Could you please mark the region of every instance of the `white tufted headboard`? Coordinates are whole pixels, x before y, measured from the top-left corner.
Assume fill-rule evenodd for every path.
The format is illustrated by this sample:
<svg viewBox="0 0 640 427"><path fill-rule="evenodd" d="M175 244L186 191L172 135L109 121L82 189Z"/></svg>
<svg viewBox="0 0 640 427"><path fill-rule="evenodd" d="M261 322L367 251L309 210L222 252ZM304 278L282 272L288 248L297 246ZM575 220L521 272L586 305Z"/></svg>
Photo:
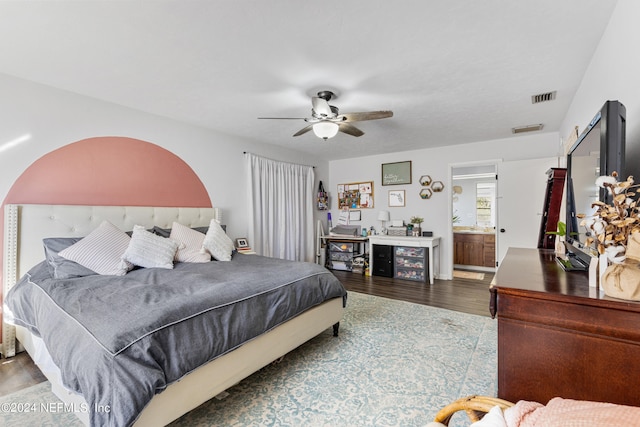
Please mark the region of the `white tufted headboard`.
<svg viewBox="0 0 640 427"><path fill-rule="evenodd" d="M214 208L182 207L141 207L65 205L45 205L27 204L21 205L5 204L3 287L3 296L29 269L45 259L42 239L49 237L81 237L87 235L104 220L109 221L124 231L132 230L134 225L142 225L148 228L155 226L170 229L174 221L190 227L207 226L213 218L220 219L219 210ZM15 354L15 332L11 326L3 322L3 355L6 357Z"/></svg>

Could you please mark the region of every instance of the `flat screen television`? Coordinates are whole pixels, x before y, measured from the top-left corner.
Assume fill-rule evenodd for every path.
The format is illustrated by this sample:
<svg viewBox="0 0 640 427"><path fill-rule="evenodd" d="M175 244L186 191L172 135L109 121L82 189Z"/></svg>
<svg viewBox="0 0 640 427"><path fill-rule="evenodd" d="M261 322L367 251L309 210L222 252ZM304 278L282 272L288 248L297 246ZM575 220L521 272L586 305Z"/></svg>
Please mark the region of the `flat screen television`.
<svg viewBox="0 0 640 427"><path fill-rule="evenodd" d="M607 101L595 116L570 149L567 156L566 229L566 240L567 255L572 257L586 268L589 264L592 257L598 256L595 244L587 246L585 241L590 235L587 229L579 225L582 220L576 216L580 213L591 217L595 212L595 208L590 207L595 200L610 202L610 197L604 189L600 189L595 185L595 181L598 176L609 175L616 171L622 179L626 179L628 172L625 168L625 154L626 110L623 104L617 101Z"/></svg>

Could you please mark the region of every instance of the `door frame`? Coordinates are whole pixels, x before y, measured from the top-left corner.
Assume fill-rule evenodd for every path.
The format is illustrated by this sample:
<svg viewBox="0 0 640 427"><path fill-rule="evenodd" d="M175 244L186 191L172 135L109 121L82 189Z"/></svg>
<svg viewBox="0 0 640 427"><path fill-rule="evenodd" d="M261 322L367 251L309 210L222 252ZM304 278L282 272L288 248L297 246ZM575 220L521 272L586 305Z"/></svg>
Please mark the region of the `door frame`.
<svg viewBox="0 0 640 427"><path fill-rule="evenodd" d="M454 263L453 254L454 249L453 236L453 224L451 219L453 216L453 191L448 191L448 212L447 231L445 237L445 246L452 249L445 254L440 254L447 257L449 269L445 272L446 280L452 280L453 278ZM498 173L498 164L504 161L501 159L489 159L485 160L464 162L449 163L448 168L448 185L451 190L453 187L453 169L456 168L478 166L493 166L496 174ZM499 227L498 222L499 215L496 212L496 233L495 258L497 261L498 247L498 239L497 232ZM499 194L499 180L496 178L496 200Z"/></svg>

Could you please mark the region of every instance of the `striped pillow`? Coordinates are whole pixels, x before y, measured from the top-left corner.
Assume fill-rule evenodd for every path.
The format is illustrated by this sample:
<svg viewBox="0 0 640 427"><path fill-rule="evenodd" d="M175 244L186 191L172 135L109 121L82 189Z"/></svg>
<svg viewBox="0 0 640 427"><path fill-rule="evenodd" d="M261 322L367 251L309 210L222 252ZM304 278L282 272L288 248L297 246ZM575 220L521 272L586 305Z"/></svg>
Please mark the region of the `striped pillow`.
<svg viewBox="0 0 640 427"><path fill-rule="evenodd" d="M210 223L208 231L203 242L203 249L212 255L217 261L229 261L231 260L234 247L233 241L228 237L223 229L214 218Z"/></svg>
<svg viewBox="0 0 640 427"><path fill-rule="evenodd" d="M127 234L108 221L105 220L94 230L88 235L76 243L59 252L58 255L64 258L75 262L102 275L125 275L133 266L122 259L131 239Z"/></svg>
<svg viewBox="0 0 640 427"><path fill-rule="evenodd" d="M201 251L205 237L205 234L197 231L181 224L173 221L171 232L169 237L180 244L175 256L175 261L179 262L202 263L211 261L211 256L209 253Z"/></svg>
<svg viewBox="0 0 640 427"><path fill-rule="evenodd" d="M146 230L144 226L134 225L133 232L131 240L122 258L132 264L146 268L158 268L173 269L173 262L179 243L175 241L152 233Z"/></svg>

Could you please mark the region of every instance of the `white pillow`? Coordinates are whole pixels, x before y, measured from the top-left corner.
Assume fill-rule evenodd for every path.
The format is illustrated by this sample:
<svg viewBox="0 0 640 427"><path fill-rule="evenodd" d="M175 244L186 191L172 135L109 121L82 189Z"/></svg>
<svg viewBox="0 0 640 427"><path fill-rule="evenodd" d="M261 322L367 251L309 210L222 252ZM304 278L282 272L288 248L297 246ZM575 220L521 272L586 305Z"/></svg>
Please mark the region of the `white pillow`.
<svg viewBox="0 0 640 427"><path fill-rule="evenodd" d="M133 232L131 240L122 258L132 264L147 268L158 268L173 269L173 261L179 245L177 241L154 234L146 230L144 226L134 225Z"/></svg>
<svg viewBox="0 0 640 427"><path fill-rule="evenodd" d="M507 427L506 421L504 417L502 409L498 405L492 407L488 413L479 421L472 423L470 427Z"/></svg>
<svg viewBox="0 0 640 427"><path fill-rule="evenodd" d="M175 261L180 262L202 263L211 261L211 255L207 252L202 252L203 243L206 235L174 221L169 238L179 242L179 246L175 256Z"/></svg>
<svg viewBox="0 0 640 427"><path fill-rule="evenodd" d="M208 231L203 242L203 250L209 252L217 261L230 261L234 247L233 241L227 236L225 232L215 219L212 219L210 223Z"/></svg>
<svg viewBox="0 0 640 427"><path fill-rule="evenodd" d="M88 235L79 241L57 253L64 258L75 262L102 275L124 275L134 266L122 260L122 256L125 252L131 239L127 234L109 222L105 220L94 230Z"/></svg>

